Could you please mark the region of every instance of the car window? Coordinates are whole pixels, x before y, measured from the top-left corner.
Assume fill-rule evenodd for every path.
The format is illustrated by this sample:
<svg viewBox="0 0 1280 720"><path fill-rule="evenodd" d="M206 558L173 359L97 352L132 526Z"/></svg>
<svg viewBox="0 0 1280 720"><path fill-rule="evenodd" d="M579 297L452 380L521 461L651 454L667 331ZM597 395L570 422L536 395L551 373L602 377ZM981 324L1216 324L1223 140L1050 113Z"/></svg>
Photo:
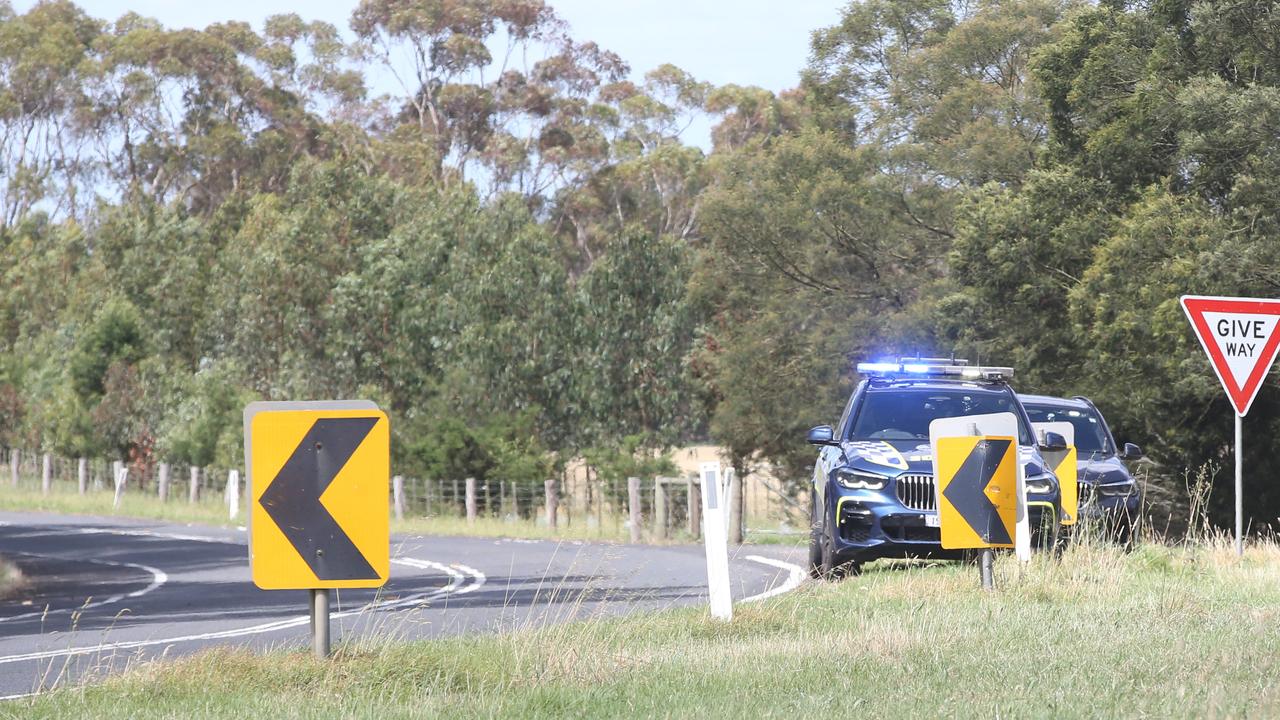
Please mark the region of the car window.
<svg viewBox="0 0 1280 720"><path fill-rule="evenodd" d="M1074 428L1075 436L1074 442L1079 454L1108 453L1110 449L1100 417L1092 409L1068 408L1024 403L1024 407L1033 422L1070 422Z"/></svg>
<svg viewBox="0 0 1280 720"><path fill-rule="evenodd" d="M929 440L929 423L940 418L1011 412L1019 419L1019 444L1032 445L1030 432L1010 395L995 391L966 388L946 389L897 389L865 392L849 435L849 440Z"/></svg>

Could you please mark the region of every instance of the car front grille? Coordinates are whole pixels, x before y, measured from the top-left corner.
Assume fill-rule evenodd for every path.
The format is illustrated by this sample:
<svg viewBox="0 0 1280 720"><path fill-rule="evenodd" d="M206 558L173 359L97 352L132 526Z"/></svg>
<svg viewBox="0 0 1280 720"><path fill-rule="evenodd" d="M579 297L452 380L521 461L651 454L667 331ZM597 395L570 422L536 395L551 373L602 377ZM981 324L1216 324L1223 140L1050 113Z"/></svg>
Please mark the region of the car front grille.
<svg viewBox="0 0 1280 720"><path fill-rule="evenodd" d="M904 474L895 479L895 489L898 500L906 507L915 510L932 511L937 510L933 476L926 474Z"/></svg>

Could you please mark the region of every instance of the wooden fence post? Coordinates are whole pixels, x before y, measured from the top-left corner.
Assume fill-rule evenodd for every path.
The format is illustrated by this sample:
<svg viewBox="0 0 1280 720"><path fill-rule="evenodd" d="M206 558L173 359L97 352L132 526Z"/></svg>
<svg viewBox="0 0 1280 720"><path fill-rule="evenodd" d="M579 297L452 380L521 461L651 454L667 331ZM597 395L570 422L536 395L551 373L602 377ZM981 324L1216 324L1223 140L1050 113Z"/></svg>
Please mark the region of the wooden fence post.
<svg viewBox="0 0 1280 720"><path fill-rule="evenodd" d="M196 503L198 499L199 488L200 470L199 466L190 466L190 474L188 498L190 504Z"/></svg>
<svg viewBox="0 0 1280 720"><path fill-rule="evenodd" d="M657 537L664 539L668 537L668 520L669 514L668 491L667 483L669 479L656 476L654 490L654 526Z"/></svg>
<svg viewBox="0 0 1280 720"><path fill-rule="evenodd" d="M468 524L472 524L476 521L477 511L476 484L475 478L470 477L465 479L465 501L466 519Z"/></svg>
<svg viewBox="0 0 1280 720"><path fill-rule="evenodd" d="M16 488L19 483L19 473L20 457L21 451L16 448L11 448L10 453L11 485Z"/></svg>
<svg viewBox="0 0 1280 720"><path fill-rule="evenodd" d="M160 463L158 467L158 496L161 503L164 503L167 499L170 476L170 467L168 463Z"/></svg>
<svg viewBox="0 0 1280 720"><path fill-rule="evenodd" d="M48 495L51 489L52 471L52 454L45 452L42 457L41 486L43 495Z"/></svg>
<svg viewBox="0 0 1280 720"><path fill-rule="evenodd" d="M603 519L604 513L605 491L605 481L601 480L597 473L597 486L594 494L596 502L596 527L601 530L604 525Z"/></svg>
<svg viewBox="0 0 1280 720"><path fill-rule="evenodd" d="M545 500L545 508L548 527L553 528L557 527L558 509L559 501L558 484L556 480L552 479L544 480Z"/></svg>
<svg viewBox="0 0 1280 720"><path fill-rule="evenodd" d="M639 543L641 538L641 500L640 477L628 477L628 496L630 531L630 539L632 543Z"/></svg>
<svg viewBox="0 0 1280 720"><path fill-rule="evenodd" d="M397 521L403 520L404 510L404 502L403 485L404 479L402 475L397 475L392 478L394 512L394 516Z"/></svg>
<svg viewBox="0 0 1280 720"><path fill-rule="evenodd" d="M696 475L690 475L686 480L688 531L694 539L701 537L701 501L700 486L695 481Z"/></svg>
<svg viewBox="0 0 1280 720"><path fill-rule="evenodd" d="M728 517L729 521L729 542L742 545L744 536L743 527L743 501L742 482L734 468L728 468L729 507Z"/></svg>
<svg viewBox="0 0 1280 720"><path fill-rule="evenodd" d="M88 459L80 456L77 463L77 474L78 490L80 495L85 495L87 491L88 475Z"/></svg>

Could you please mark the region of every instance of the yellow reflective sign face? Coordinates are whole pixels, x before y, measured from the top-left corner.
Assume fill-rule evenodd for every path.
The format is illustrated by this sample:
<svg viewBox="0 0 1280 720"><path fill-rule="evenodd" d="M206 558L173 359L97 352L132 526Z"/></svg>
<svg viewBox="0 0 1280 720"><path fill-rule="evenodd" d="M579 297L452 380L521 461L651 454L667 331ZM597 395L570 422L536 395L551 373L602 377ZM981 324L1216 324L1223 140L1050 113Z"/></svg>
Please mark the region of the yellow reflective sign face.
<svg viewBox="0 0 1280 720"><path fill-rule="evenodd" d="M250 529L250 562L253 581L261 589L369 588L383 586L389 575L389 424L385 413L375 409L345 410L289 410L256 412L249 421L251 497Z"/></svg>
<svg viewBox="0 0 1280 720"><path fill-rule="evenodd" d="M937 477L939 520L942 548L959 549L1014 546L1017 505L1017 445L1014 438L998 436L941 437L938 441L937 469L941 476Z"/></svg>
<svg viewBox="0 0 1280 720"><path fill-rule="evenodd" d="M1041 453L1050 466L1060 486L1063 518L1062 516L1061 525L1072 525L1077 522L1079 507L1077 476L1077 449L1073 446L1068 446L1067 450Z"/></svg>

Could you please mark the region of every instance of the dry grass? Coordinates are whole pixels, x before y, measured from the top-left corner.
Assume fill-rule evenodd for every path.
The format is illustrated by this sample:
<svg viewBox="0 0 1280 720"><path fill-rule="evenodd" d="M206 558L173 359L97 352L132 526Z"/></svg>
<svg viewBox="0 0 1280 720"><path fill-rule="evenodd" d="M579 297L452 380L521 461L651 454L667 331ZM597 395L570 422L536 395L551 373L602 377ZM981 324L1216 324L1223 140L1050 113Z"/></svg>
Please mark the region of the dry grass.
<svg viewBox="0 0 1280 720"><path fill-rule="evenodd" d="M581 621L496 635L395 643L371 637L342 647L331 663L318 663L302 652L261 654L223 648L164 665L148 665L98 686L64 691L34 702L0 707L15 717L627 717L783 717L870 714L885 717L1263 717L1280 714L1280 546L1273 542L1253 543L1243 560L1236 558L1226 537L1175 546L1143 544L1132 551L1089 541L1068 549L1059 560L1044 556L1025 566L1004 555L997 564L997 591L982 592L975 567L951 563L885 565L836 585L814 583L765 603L740 606L733 624L713 623L702 608Z"/></svg>

